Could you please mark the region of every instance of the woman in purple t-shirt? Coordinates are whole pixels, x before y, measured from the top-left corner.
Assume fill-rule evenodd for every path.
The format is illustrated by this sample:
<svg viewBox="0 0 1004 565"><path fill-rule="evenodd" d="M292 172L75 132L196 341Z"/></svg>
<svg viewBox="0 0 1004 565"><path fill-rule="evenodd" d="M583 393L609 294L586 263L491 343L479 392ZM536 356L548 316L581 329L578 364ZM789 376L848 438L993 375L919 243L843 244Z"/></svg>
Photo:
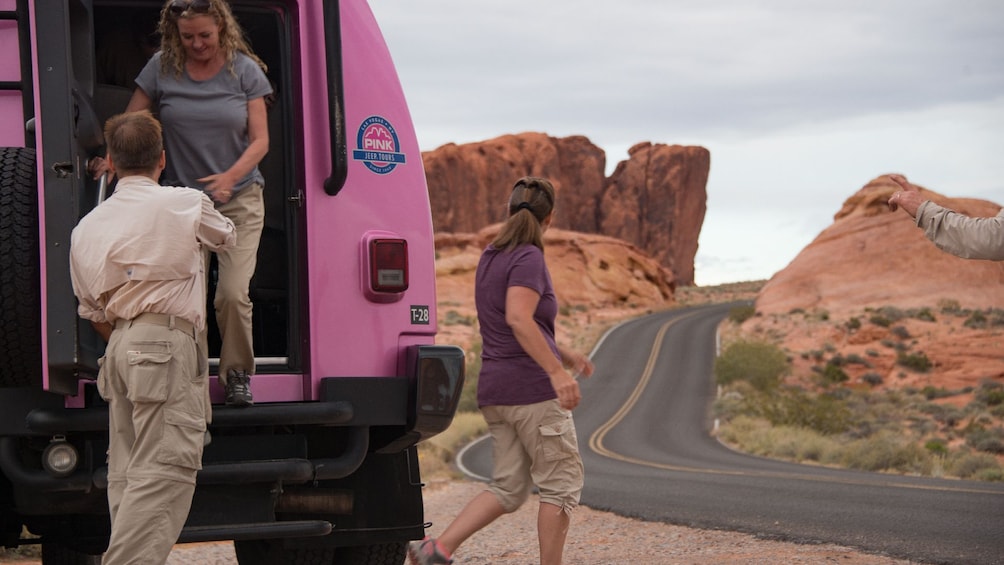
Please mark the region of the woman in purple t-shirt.
<svg viewBox="0 0 1004 565"><path fill-rule="evenodd" d="M534 484L540 491L538 526L541 565L560 564L572 510L577 506L583 483L583 470L571 413L581 399L578 383L565 367L586 377L593 373L593 365L588 358L557 345L554 331L558 305L543 254L543 234L552 221L555 196L554 188L546 178L525 177L516 182L508 203L508 218L495 240L484 250L476 272L475 298L483 344L482 363L478 386L478 402L492 435L494 464L493 479L487 490L473 499L437 539L427 538L408 547L412 564L452 563L451 555L463 541L505 513L513 512L525 502Z"/></svg>

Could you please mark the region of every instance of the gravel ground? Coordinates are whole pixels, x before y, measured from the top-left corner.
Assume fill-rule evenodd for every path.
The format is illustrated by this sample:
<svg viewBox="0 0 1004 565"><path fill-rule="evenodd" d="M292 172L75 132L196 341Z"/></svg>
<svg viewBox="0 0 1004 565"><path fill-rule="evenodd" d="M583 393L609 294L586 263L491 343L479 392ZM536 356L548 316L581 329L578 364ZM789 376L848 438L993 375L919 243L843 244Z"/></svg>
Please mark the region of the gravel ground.
<svg viewBox="0 0 1004 565"><path fill-rule="evenodd" d="M838 545L804 545L758 539L750 535L725 531L703 530L627 518L581 506L574 512L565 551L565 563L571 565L602 565L628 563L636 565L708 565L731 564L756 565L797 564L887 565L905 565L915 562L864 553ZM537 499L533 496L521 509L500 519L468 540L456 553L455 562L459 565L487 564L496 565L531 565L537 562L536 519ZM482 483L463 480L435 480L425 488L426 520L433 523L428 533L434 536L441 532L466 503L483 489ZM168 565L233 565L237 562L231 542L177 545L168 559ZM38 559L11 560L0 557L0 562L39 565Z"/></svg>

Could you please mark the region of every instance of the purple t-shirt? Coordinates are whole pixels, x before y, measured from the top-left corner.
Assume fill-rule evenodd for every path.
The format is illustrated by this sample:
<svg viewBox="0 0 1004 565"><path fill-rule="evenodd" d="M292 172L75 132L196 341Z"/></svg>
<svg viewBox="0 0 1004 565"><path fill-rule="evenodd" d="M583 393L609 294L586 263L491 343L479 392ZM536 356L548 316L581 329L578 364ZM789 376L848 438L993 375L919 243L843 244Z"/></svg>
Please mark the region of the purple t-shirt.
<svg viewBox="0 0 1004 565"><path fill-rule="evenodd" d="M560 359L555 340L554 325L558 307L551 280L542 251L534 245L526 244L509 251L500 251L489 245L482 254L476 273L475 300L482 339L482 363L478 385L478 406L503 405L522 405L546 401L557 397L546 371L522 349L505 319L506 290L511 286L529 287L541 296L533 317L556 357Z"/></svg>

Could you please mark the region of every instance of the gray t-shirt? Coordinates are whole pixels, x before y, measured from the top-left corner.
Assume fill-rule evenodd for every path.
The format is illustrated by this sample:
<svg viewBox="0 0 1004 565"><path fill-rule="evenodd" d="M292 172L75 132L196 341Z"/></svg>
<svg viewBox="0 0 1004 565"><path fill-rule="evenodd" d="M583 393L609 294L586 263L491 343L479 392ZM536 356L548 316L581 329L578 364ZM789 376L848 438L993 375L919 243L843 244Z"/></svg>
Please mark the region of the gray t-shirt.
<svg viewBox="0 0 1004 565"><path fill-rule="evenodd" d="M195 81L184 71L179 78L172 72L161 73L161 53L157 52L150 60L136 79L137 85L153 100L163 126L166 162L162 179L169 184L205 188L197 179L227 170L238 160L248 146L248 101L265 96L272 92L271 85L261 68L248 56L237 52L233 74L227 64L213 78L203 81ZM235 192L255 182L264 184L264 180L257 167L235 185Z"/></svg>

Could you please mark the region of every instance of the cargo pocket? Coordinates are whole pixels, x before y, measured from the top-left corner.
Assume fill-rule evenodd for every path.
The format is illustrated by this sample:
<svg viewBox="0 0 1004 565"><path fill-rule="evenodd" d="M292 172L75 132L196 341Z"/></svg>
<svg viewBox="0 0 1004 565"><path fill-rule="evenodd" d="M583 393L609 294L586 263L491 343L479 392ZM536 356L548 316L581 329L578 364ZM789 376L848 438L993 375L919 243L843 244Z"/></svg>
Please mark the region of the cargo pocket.
<svg viewBox="0 0 1004 565"><path fill-rule="evenodd" d="M111 393L109 385L106 364L106 356L101 356L98 360L99 369L96 384L98 392L103 400L110 401L111 397Z"/></svg>
<svg viewBox="0 0 1004 565"><path fill-rule="evenodd" d="M127 398L134 403L161 403L167 401L171 352L170 343L165 341L149 342L130 342L126 354L128 367L127 388Z"/></svg>
<svg viewBox="0 0 1004 565"><path fill-rule="evenodd" d="M566 418L557 422L540 425L538 429L541 435L541 451L545 461L555 461L570 457L575 453L577 449L574 425L571 418Z"/></svg>
<svg viewBox="0 0 1004 565"><path fill-rule="evenodd" d="M188 469L198 470L202 468L201 462L205 436L206 426L205 418L201 416L174 409L166 409L163 435L157 457L157 462L182 467Z"/></svg>

